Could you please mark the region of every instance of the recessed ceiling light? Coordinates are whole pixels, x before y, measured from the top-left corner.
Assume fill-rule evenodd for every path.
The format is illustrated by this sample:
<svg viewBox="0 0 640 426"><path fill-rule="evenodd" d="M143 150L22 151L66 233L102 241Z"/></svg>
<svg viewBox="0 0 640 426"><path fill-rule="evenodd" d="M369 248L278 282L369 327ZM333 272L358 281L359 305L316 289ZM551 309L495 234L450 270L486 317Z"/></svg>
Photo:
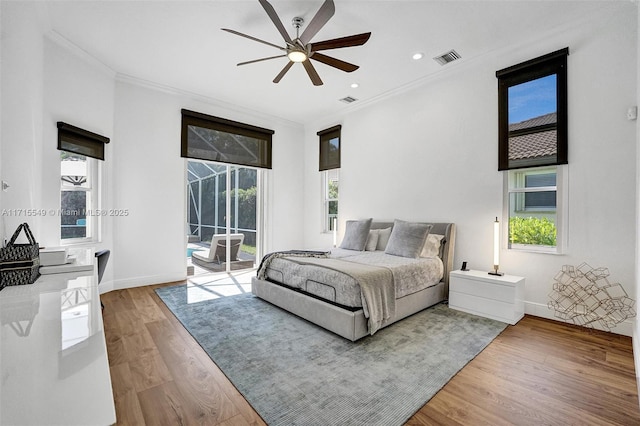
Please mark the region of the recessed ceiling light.
<svg viewBox="0 0 640 426"><path fill-rule="evenodd" d="M419 52L415 53L414 53L412 57L415 60L419 60L423 58L423 54Z"/></svg>
<svg viewBox="0 0 640 426"><path fill-rule="evenodd" d="M358 88L359 86L359 84L357 83L353 83L349 86L352 88Z"/></svg>

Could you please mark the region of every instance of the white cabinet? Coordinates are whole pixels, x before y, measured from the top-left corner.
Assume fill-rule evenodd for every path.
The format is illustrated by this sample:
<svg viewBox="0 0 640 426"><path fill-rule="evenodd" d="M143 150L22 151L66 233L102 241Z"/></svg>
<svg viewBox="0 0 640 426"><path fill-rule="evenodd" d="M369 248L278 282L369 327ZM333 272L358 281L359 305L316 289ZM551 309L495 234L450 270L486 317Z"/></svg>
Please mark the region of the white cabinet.
<svg viewBox="0 0 640 426"><path fill-rule="evenodd" d="M524 292L525 278L517 276L508 275L498 276L491 275L484 271L458 271L450 272L449 291L449 307L458 310L512 324L516 324L524 315Z"/></svg>
<svg viewBox="0 0 640 426"><path fill-rule="evenodd" d="M97 275L90 270L85 276L80 273L67 273L43 275L33 284L6 287L0 293L0 425L104 425L115 424L116 416L102 318Z"/></svg>

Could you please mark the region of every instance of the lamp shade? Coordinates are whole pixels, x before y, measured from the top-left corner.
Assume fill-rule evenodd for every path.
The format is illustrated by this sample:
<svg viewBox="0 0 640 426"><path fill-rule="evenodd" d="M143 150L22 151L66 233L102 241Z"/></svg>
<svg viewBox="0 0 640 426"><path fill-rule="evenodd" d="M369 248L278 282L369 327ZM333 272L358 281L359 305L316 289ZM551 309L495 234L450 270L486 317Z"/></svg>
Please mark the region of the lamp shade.
<svg viewBox="0 0 640 426"><path fill-rule="evenodd" d="M289 59L293 62L303 62L307 59L307 55L304 51L300 50L290 50L287 55Z"/></svg>

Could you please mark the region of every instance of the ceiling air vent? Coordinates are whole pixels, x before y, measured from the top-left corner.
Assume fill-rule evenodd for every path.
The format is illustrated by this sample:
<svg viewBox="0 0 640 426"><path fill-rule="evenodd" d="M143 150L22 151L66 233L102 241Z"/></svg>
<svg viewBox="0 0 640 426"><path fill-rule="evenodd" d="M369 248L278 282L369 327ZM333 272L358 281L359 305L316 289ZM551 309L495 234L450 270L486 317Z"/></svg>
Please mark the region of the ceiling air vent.
<svg viewBox="0 0 640 426"><path fill-rule="evenodd" d="M357 100L357 99L350 96L348 96L346 97L338 100L340 100L340 101L348 104L353 102Z"/></svg>
<svg viewBox="0 0 640 426"><path fill-rule="evenodd" d="M441 65L444 65L451 62L461 58L461 56L454 50L452 50L448 52L434 58L433 59Z"/></svg>

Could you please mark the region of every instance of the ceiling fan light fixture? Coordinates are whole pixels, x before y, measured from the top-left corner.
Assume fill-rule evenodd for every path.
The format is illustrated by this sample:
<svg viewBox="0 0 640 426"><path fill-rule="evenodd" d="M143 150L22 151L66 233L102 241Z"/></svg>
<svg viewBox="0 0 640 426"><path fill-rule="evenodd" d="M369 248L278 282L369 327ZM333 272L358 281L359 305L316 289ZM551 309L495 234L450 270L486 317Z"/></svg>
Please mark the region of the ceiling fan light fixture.
<svg viewBox="0 0 640 426"><path fill-rule="evenodd" d="M288 58L293 62L303 62L308 59L307 53L301 50L290 50L287 54Z"/></svg>

